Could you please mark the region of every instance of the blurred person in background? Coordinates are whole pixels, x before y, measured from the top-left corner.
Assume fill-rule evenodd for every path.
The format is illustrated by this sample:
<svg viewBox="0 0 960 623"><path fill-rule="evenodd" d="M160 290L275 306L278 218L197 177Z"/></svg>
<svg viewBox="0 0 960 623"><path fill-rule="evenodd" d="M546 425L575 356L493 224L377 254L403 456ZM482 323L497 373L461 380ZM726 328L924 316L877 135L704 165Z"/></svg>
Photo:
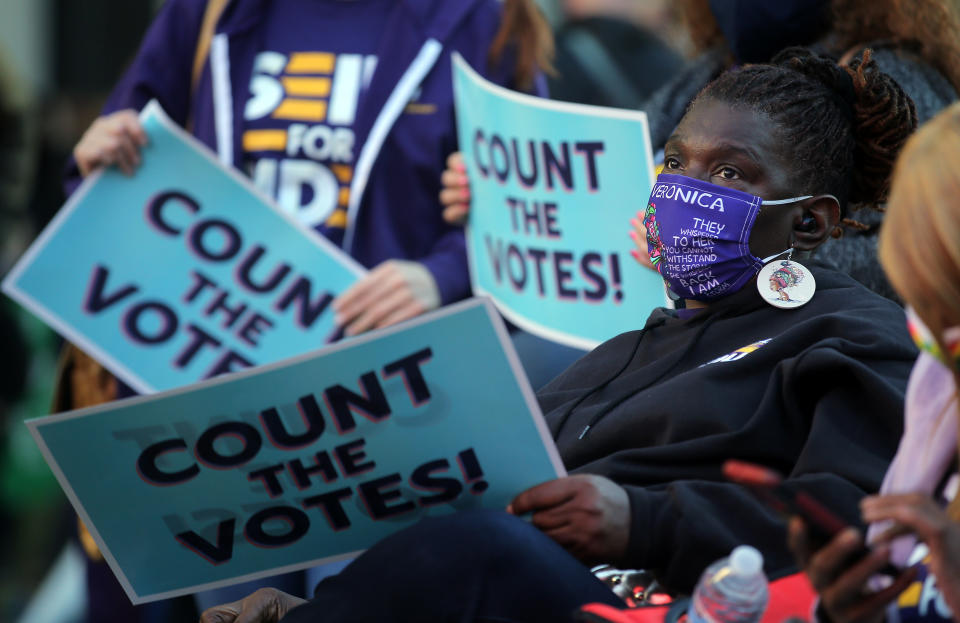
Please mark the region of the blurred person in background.
<svg viewBox="0 0 960 623"><path fill-rule="evenodd" d="M94 123L74 149L75 166L68 176L68 188L100 166L115 165L132 174L146 140L136 114L150 99L157 99L172 118L217 152L221 161L249 173L256 185L306 226L315 229L373 271L332 304L347 335L393 324L470 294L463 232L444 223L436 198L445 157L457 147L453 121L450 55L455 50L492 81L523 90L537 90L549 32L532 0L511 0L502 6L494 0L394 2L381 0L343 2L219 0L168 0L152 25L133 64L109 98L102 117Z"/></svg>
<svg viewBox="0 0 960 623"><path fill-rule="evenodd" d="M821 597L817 617L821 623L870 623L960 621L960 476L957 472L960 370L960 135L960 104L954 104L925 125L910 139L896 165L885 224L880 236L880 257L892 283L908 306L907 323L922 352L911 373L906 399L904 435L878 495L861 501L862 520L872 524L867 535L873 552L865 558L851 562L851 556L865 541L857 530L849 529L815 552L807 539L802 519L791 522L791 545ZM869 580L890 561L905 571L888 587Z"/></svg>
<svg viewBox="0 0 960 623"><path fill-rule="evenodd" d="M679 0L678 9L689 36L694 57L687 67L642 105L649 115L653 147L660 150L696 94L724 70L741 64L766 62L779 51L792 45L802 45L842 61L848 60L869 47L878 66L900 83L917 107L918 119L922 124L955 99L960 88L960 31L956 3L951 0L784 0L774 3L761 0Z"/></svg>
<svg viewBox="0 0 960 623"><path fill-rule="evenodd" d="M24 248L27 199L29 187L28 127L26 115L26 103L22 87L17 80L4 49L0 47L0 279L4 276ZM0 300L0 343L3 347L2 372L0 379L0 448L3 444L6 425L6 418L13 403L17 401L24 391L28 352L16 319L14 308L6 298Z"/></svg>
<svg viewBox="0 0 960 623"><path fill-rule="evenodd" d="M221 162L242 170L284 209L373 270L332 304L347 335L393 324L470 295L463 231L444 222L437 197L445 156L456 149L450 54L456 50L485 77L507 87L544 94L545 86L541 70L549 65L551 35L533 0L409 0L321 0L166 0L146 35L134 61L114 89L102 113L76 145L66 184L71 192L83 177L104 166L116 166L128 174L137 169L146 140L137 112L155 98L171 118L216 152ZM65 373L70 380L63 395L75 398L96 388L99 402L133 393L82 353L74 351ZM201 605L231 599L231 590L199 595ZM302 573L271 580L298 591ZM254 584L232 589L249 593Z"/></svg>
<svg viewBox="0 0 960 623"><path fill-rule="evenodd" d="M45 411L49 405L50 375L56 346L54 334L11 300L0 297L0 477L0 620L12 620L26 604L30 591L38 583L68 537L68 527L61 519L65 500L22 421ZM33 107L35 101L13 63L7 46L0 46L0 280L26 247L34 231L31 207L37 157L38 119Z"/></svg>
<svg viewBox="0 0 960 623"><path fill-rule="evenodd" d="M563 0L561 4L565 18L555 33L556 45L555 73L549 77L549 91L551 98L564 101L629 109L635 109L682 67L683 59L673 42L671 29L677 21L669 4L664 0L638 2L631 0Z"/></svg>

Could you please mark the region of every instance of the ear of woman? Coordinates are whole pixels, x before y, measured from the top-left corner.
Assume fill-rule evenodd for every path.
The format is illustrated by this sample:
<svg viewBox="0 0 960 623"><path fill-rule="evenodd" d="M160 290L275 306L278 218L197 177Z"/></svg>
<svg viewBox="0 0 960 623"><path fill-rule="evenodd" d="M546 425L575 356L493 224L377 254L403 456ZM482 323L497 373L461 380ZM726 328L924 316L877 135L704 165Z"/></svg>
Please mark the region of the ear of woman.
<svg viewBox="0 0 960 623"><path fill-rule="evenodd" d="M826 194L813 197L803 202L803 213L795 217L793 229L794 248L800 251L812 251L827 239L840 220L841 209L838 199L832 195Z"/></svg>

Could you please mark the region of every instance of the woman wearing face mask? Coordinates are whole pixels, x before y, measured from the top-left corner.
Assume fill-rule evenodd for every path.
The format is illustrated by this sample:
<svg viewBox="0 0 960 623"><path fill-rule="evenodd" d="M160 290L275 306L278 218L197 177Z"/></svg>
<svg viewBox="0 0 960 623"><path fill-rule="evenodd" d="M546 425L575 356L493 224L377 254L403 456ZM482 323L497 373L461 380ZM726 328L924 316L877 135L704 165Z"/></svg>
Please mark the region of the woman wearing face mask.
<svg viewBox="0 0 960 623"><path fill-rule="evenodd" d="M731 457L758 463L787 474L786 486L805 489L848 520L857 521L857 499L877 488L899 438L903 389L916 352L904 328L901 308L839 273L801 260L828 236L851 200L881 198L895 154L915 125L913 106L896 84L866 61L851 72L800 50L771 65L747 67L724 75L701 93L667 144L667 169L651 193L663 247L659 267L671 289L687 303L685 310L655 309L641 330L622 334L594 350L539 392L539 402L570 476L543 483L518 495L507 510L515 516L532 515L531 524L499 512L460 514L426 520L379 543L335 577L319 583L313 601L292 611L290 621L395 620L492 618L509 621L563 621L575 607L590 600L616 604L618 599L583 566L602 562L653 570L662 583L679 592L690 592L704 566L745 542L763 550L768 574L775 578L796 571L781 519L747 491L722 479L721 465ZM277 613L302 602L276 592L264 592L205 613L204 622L231 621L240 611ZM790 298L806 303L780 309L760 273L765 261L778 269L786 262L805 275ZM370 585L379 588L377 599L369 599Z"/></svg>
<svg viewBox="0 0 960 623"><path fill-rule="evenodd" d="M736 64L764 62L787 45L803 45L845 61L870 46L878 68L894 78L915 103L920 124L954 101L960 91L960 20L955 3L950 0L782 0L774 3L760 0L681 0L680 8L699 56L640 107L647 112L655 151L661 147L682 116L688 104L699 89L726 68ZM857 210L837 229L838 240L829 240L817 254L875 291L896 298L876 259L876 241L883 213L873 210Z"/></svg>
<svg viewBox="0 0 960 623"><path fill-rule="evenodd" d="M810 552L801 521L791 524L791 542L814 586L821 592L820 619L840 623L891 621L957 621L960 608L960 498L957 494L958 389L960 376L960 209L956 198L960 177L955 168L960 140L960 104L955 104L922 128L908 143L897 166L880 247L881 261L894 286L908 304L908 325L922 352L911 375L906 402L904 436L878 496L865 499L861 505L864 522L882 522L871 527L868 538L872 543L873 555L855 564L846 563L852 550L864 543L858 532L848 531L817 552ZM889 561L900 566L914 565L898 582L878 590L867 580ZM910 533L909 537L891 542L891 535Z"/></svg>
<svg viewBox="0 0 960 623"><path fill-rule="evenodd" d="M654 153L660 152L697 93L726 69L748 63L764 63L787 46L804 45L813 50L846 61L870 47L878 68L892 77L915 103L919 122L924 122L956 99L960 88L960 13L952 0L729 0L677 0L677 10L684 19L696 57L639 107L647 113ZM896 299L876 259L876 241L883 213L868 209L852 211L835 231L836 240L828 240L818 252L819 257L830 262L877 293ZM441 196L448 222L463 222L469 210L469 183L458 154L450 156ZM645 252L642 229L638 235L641 255Z"/></svg>

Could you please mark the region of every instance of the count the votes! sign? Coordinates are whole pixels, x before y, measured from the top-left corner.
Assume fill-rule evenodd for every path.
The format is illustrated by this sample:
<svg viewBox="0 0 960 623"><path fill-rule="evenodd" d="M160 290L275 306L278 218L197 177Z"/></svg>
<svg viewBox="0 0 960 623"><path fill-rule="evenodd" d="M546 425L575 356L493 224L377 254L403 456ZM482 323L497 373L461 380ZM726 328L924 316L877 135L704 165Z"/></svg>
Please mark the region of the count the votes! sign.
<svg viewBox="0 0 960 623"><path fill-rule="evenodd" d="M666 303L663 281L656 272L640 266L631 256L630 219L644 209L654 180L649 135L645 113L555 102L519 94L485 81L460 57L454 57L454 80L459 141L470 178L471 206L467 242L474 293L490 295L506 318L525 330L571 346L590 348L620 333L638 328L653 308Z"/></svg>
<svg viewBox="0 0 960 623"><path fill-rule="evenodd" d="M390 329L351 339L312 354L207 381L191 387L28 421L28 426L65 491L134 604L166 598L354 556L386 536L425 517L478 508L503 509L520 491L566 473L499 316L487 299L471 299Z"/></svg>
<svg viewBox="0 0 960 623"><path fill-rule="evenodd" d="M141 121L149 139L138 172L130 179L113 167L89 177L3 281L3 290L142 393L182 386L215 375L278 360L318 348L336 334L330 302L365 273L365 269L317 233L306 230L255 190L248 180L235 170L223 168L209 150L169 120L154 101L142 110Z"/></svg>

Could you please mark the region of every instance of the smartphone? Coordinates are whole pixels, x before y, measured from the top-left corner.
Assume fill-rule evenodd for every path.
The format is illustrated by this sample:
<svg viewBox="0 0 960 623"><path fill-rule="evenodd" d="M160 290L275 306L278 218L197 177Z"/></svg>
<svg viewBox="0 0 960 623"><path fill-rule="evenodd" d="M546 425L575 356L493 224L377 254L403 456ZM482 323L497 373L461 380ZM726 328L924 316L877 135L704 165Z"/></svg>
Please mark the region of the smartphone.
<svg viewBox="0 0 960 623"><path fill-rule="evenodd" d="M815 551L826 545L850 524L818 500L809 492L802 490L795 491L782 485L782 477L775 471L763 466L738 460L727 460L723 466L724 476L729 480L747 487L762 501L779 513L785 516L798 515L804 520L807 528L807 535ZM848 564L852 564L869 554L871 549L864 545L851 554ZM897 576L902 572L892 564L888 564L877 572L882 575Z"/></svg>

